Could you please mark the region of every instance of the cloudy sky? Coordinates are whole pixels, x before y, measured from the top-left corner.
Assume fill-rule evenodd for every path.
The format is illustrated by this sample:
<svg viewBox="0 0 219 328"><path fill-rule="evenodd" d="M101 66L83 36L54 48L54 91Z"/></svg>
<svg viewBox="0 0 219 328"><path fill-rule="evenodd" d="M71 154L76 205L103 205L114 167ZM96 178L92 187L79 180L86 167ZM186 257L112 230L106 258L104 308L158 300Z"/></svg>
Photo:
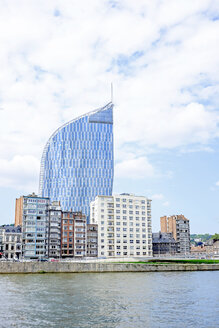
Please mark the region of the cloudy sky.
<svg viewBox="0 0 219 328"><path fill-rule="evenodd" d="M153 231L159 231L159 216L183 213L190 221L192 233L219 232L219 114L218 110L219 90L219 2L215 0L120 0L116 1L98 0L22 0L16 1L0 0L0 210L0 223L13 223L14 217L15 198L33 191L37 192L40 160L44 145L53 131L65 122L91 110L101 107L110 101L110 82L114 84L114 101L115 171L114 192L131 192L152 198Z"/></svg>

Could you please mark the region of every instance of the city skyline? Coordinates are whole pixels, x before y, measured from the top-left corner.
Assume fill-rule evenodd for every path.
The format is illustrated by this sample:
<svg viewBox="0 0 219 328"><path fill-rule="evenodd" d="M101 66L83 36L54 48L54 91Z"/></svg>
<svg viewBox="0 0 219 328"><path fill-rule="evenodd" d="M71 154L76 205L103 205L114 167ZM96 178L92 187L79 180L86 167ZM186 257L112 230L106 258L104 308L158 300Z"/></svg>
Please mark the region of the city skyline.
<svg viewBox="0 0 219 328"><path fill-rule="evenodd" d="M152 219L153 231L159 231L159 217L182 214L190 220L191 233L214 233L218 231L219 222L218 203L219 192L218 153L219 120L218 109L218 70L219 64L218 47L219 9L217 1L203 0L191 2L187 0L175 2L170 0L150 2L141 0L136 3L127 0L117 1L101 1L77 3L68 3L56 0L47 2L23 1L17 3L1 2L0 36L2 46L0 52L1 73L0 80L0 191L1 207L0 224L14 222L15 199L33 191L37 193L41 154L49 136L59 127L65 123L110 101L110 82L114 82L114 122L115 164L114 193L126 192L145 196L152 199Z"/></svg>

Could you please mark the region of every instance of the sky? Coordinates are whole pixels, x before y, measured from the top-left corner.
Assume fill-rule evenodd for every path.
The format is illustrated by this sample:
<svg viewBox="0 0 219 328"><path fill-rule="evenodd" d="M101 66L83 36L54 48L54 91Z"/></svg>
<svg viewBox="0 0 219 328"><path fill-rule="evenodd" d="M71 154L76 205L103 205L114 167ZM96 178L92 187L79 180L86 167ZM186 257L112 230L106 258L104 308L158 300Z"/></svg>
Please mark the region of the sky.
<svg viewBox="0 0 219 328"><path fill-rule="evenodd" d="M159 218L164 215L183 214L190 220L190 233L219 233L219 113L218 109L219 91L219 1L215 0L118 0L82 0L22 0L16 1L0 0L0 185L0 224L14 222L15 199L33 191L38 192L39 170L43 148L51 134L62 124L82 114L103 106L110 101L110 83L113 82L115 163L114 193L128 192L146 196L152 199L152 218L153 232L160 230Z"/></svg>

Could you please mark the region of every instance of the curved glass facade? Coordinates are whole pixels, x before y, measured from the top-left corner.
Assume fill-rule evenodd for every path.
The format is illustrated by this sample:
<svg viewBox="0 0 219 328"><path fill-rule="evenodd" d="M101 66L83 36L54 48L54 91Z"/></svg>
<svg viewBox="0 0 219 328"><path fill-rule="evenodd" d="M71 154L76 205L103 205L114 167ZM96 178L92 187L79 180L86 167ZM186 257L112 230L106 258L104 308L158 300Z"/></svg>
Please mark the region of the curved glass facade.
<svg viewBox="0 0 219 328"><path fill-rule="evenodd" d="M112 195L114 167L113 150L113 104L109 103L104 107L84 115L65 124L53 133L46 145L44 149L41 161L39 193L42 197L48 197L53 201L57 200L61 202L62 209L66 210L81 211L89 217L89 210L90 202L94 200L97 195L104 195L108 196Z"/></svg>

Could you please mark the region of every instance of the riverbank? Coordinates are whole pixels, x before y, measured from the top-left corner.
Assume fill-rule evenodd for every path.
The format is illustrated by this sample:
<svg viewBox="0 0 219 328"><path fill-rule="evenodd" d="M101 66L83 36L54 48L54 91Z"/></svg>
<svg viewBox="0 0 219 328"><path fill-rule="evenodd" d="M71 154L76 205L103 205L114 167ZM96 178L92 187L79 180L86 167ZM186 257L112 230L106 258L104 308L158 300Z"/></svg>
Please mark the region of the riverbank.
<svg viewBox="0 0 219 328"><path fill-rule="evenodd" d="M11 273L85 273L118 272L155 272L178 271L212 271L219 270L219 264L201 264L179 263L152 263L148 262L134 263L93 263L89 262L85 263L71 262L0 262L0 274Z"/></svg>

